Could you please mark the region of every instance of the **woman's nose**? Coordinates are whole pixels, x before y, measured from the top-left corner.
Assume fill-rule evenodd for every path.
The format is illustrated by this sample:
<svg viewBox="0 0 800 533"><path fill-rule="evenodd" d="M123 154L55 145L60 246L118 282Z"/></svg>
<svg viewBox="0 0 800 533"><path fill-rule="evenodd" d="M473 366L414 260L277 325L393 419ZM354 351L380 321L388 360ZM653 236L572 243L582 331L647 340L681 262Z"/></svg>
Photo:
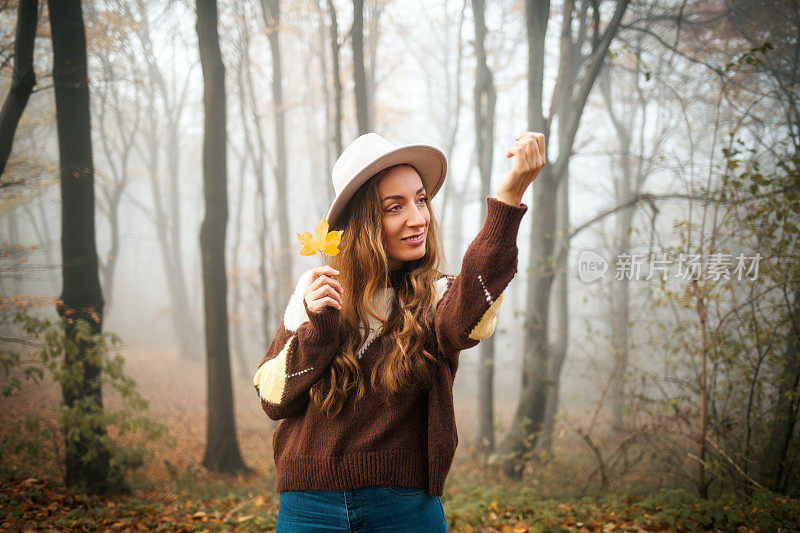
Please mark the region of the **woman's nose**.
<svg viewBox="0 0 800 533"><path fill-rule="evenodd" d="M411 226L417 226L424 225L426 221L423 215L418 207L414 206L412 209L408 219L407 224Z"/></svg>

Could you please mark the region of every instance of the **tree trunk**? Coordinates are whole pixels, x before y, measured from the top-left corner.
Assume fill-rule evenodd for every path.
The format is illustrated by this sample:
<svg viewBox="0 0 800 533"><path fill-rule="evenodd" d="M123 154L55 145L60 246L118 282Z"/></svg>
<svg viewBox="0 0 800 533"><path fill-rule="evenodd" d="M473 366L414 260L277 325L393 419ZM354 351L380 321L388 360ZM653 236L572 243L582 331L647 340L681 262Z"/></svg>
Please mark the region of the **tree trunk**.
<svg viewBox="0 0 800 533"><path fill-rule="evenodd" d="M227 291L225 261L225 243L228 212L227 201L225 74L219 44L216 0L197 0L197 30L204 87L204 99L203 180L204 184L205 216L201 227L200 238L202 261L207 362L207 404L208 410L206 450L202 465L213 471L232 472L246 468L240 454L235 427L228 342Z"/></svg>
<svg viewBox="0 0 800 533"><path fill-rule="evenodd" d="M367 112L369 119L370 128L375 128L375 98L377 91L377 56L380 37L380 18L384 8L385 0L374 0L366 2L366 13L367 37L364 49L365 65L365 73L367 104Z"/></svg>
<svg viewBox="0 0 800 533"><path fill-rule="evenodd" d="M800 415L800 369L800 300L800 289L795 289L790 314L791 321L784 365L779 378L774 420L763 452L761 478L770 489L784 494L788 492L790 483L789 457L790 447Z"/></svg>
<svg viewBox="0 0 800 533"><path fill-rule="evenodd" d="M266 345L274 331L271 319L272 309L277 307L280 302L277 297L270 298L269 281L267 274L267 257L268 223L267 200L265 188L266 176L264 171L267 151L267 147L261 121L257 118L251 121L243 120L245 132L244 137L245 151L253 159L255 188L254 203L254 212L257 219L258 265L259 292L261 308L261 326L262 336L261 341ZM259 101L256 97L256 90L252 75L248 53L246 63L247 67L243 67L240 72L242 88L240 92L243 117L248 115L258 117ZM249 49L249 34L245 32L244 37L246 41L244 48L246 54ZM252 122L254 139L252 139L248 122ZM246 111L245 101L249 100L250 110ZM247 100L243 99L246 91L247 96ZM246 90L244 85L246 81Z"/></svg>
<svg viewBox="0 0 800 533"><path fill-rule="evenodd" d="M491 70L488 68L484 44L487 31L484 18L485 4L483 0L472 0L476 55L476 79L473 93L476 148L481 184L481 220L486 218L485 198L491 195L491 180L494 144L494 120L496 97ZM478 423L477 447L480 454L487 455L494 449L494 399L493 390L495 347L495 336L491 336L479 343L478 388L477 401Z"/></svg>
<svg viewBox="0 0 800 533"><path fill-rule="evenodd" d="M543 427L536 448L545 455L551 455L559 395L561 371L566 358L569 332L568 278L566 274L567 264L567 252L557 256L556 265L553 317L555 321L554 333L549 338L551 352L550 359L547 363L546 400ZM572 92L580 64L580 51L585 35L585 23L579 24L577 37L573 41L572 26L574 1L564 3L561 33L559 75L560 82L554 90L554 104L560 117L568 116ZM569 175L568 170L558 188L557 207L558 249L569 250ZM558 137L563 138L567 133L566 121L558 120ZM586 3L579 16L584 19Z"/></svg>
<svg viewBox="0 0 800 533"><path fill-rule="evenodd" d="M625 91L622 106L624 111L618 114L614 109L612 100L611 73L606 67L600 75L598 83L610 118L618 139L620 154L619 163L620 171L615 182L615 205L629 204L639 193L648 173L640 163L635 176L631 152L634 120L638 114L635 107L625 105L624 101L636 101L637 106L644 108L647 103L639 101L640 92L637 87L630 91ZM610 411L612 427L623 430L624 418L625 394L629 356L629 283L627 279L613 282L610 297L610 322L613 368L610 386ZM615 251L614 258L630 251L630 228L636 208L630 207L619 212L615 219L616 230ZM635 69L631 82L635 86L637 82L639 69ZM646 158L641 153L637 159L641 161Z"/></svg>
<svg viewBox="0 0 800 533"><path fill-rule="evenodd" d="M338 38L338 23L336 10L332 0L327 0L331 23L330 34L332 55L332 59L334 90L334 102L335 116L333 125L334 129L334 139L335 157L337 158L343 152L342 124L342 85L340 71L340 46ZM332 189L332 184L328 186Z"/></svg>
<svg viewBox="0 0 800 533"><path fill-rule="evenodd" d="M328 38L332 32L326 21L326 13L320 9L316 36L318 43L318 49L314 51L319 61L318 65L319 69L318 75L321 81L323 104L323 133L322 137L323 147L322 155L323 165L323 173L319 176L323 181L319 184L326 191L326 195L320 198L320 202L329 206L334 197L332 184L328 185L329 180L327 174L334 161L333 146L335 135L331 109L332 105L331 84L328 73L328 58L327 54Z"/></svg>
<svg viewBox="0 0 800 533"><path fill-rule="evenodd" d="M249 29L247 15L243 7L241 17L242 39L239 58L236 67L238 90L237 89L240 117L243 129L244 146L240 158L238 193L235 203L234 241L231 250L231 270L234 274L235 283L232 289L231 315L232 343L234 358L238 364L238 373L241 379L248 379L252 376L253 370L250 359L246 354L246 345L242 329L243 318L241 293L245 290L244 269L239 263L243 229L243 216L246 197L248 163L255 161L250 138L250 129L248 125L254 121L247 105L247 96L248 86L245 82L244 70L250 68L249 41Z"/></svg>
<svg viewBox="0 0 800 533"><path fill-rule="evenodd" d="M241 265L239 263L239 257L241 245L241 238L243 231L242 216L244 209L247 164L249 157L242 157L238 174L239 180L238 194L236 200L236 212L234 230L235 237L231 252L231 270L234 274L234 284L232 288L232 300L231 305L232 319L231 323L232 331L232 341L234 358L237 362L238 374L242 380L247 380L251 377L253 370L251 363L245 352L245 345L242 330L241 295L244 285Z"/></svg>
<svg viewBox="0 0 800 533"><path fill-rule="evenodd" d="M152 88L154 92L146 92L145 96L148 106L146 115L150 120L149 126L150 134L146 144L148 152L143 156L147 159L154 211L154 224L161 253L170 303L170 316L174 332L179 344L179 353L183 358L196 361L201 359L202 346L200 340L200 328L190 310L188 289L182 263L181 214L179 201L181 196L179 175L181 123L191 77L187 75L181 90L177 91L167 83L156 58L157 52L150 36L147 5L143 0L136 0L137 14L126 8L127 16L143 21L136 34L139 36L149 82L135 87ZM161 186L163 179L160 157L163 150L166 154L166 170L169 186L165 193ZM156 107L160 95L161 109ZM165 121L166 137L161 121Z"/></svg>
<svg viewBox="0 0 800 533"><path fill-rule="evenodd" d="M368 110L368 101L365 70L363 52L363 22L364 0L353 0L353 22L351 34L351 41L353 53L354 73L354 88L356 103L357 122L359 135L372 131L372 126Z"/></svg>
<svg viewBox="0 0 800 533"><path fill-rule="evenodd" d="M537 432L542 428L546 403L547 366L549 361L548 328L549 295L553 272L548 260L552 252L554 227L556 218L556 201L557 182L550 166L546 165L533 184L534 205L531 222L532 228L528 262L530 269L526 299L528 304L525 334L520 396L510 429L497 450L504 472L513 478L521 475L526 452L533 446ZM526 27L528 38L528 121L531 131L542 132L549 138L543 114L544 43L550 8L549 0L527 0L525 5Z"/></svg>
<svg viewBox="0 0 800 533"><path fill-rule="evenodd" d="M63 400L67 409L73 412L69 419L78 419L82 426L65 428L65 484L71 488L97 493L129 492L119 466L113 465L102 414L101 366L88 355L96 345L90 341L76 339L78 320L86 321L92 334L102 333L104 303L99 277L95 237L95 201L85 32L80 0L49 0L49 8L54 59L53 67L60 166L60 181L62 208L62 270L63 288L56 309L64 321L67 340L77 346L76 350L65 349L66 376L62 383Z"/></svg>
<svg viewBox="0 0 800 533"><path fill-rule="evenodd" d="M174 331L179 344L179 353L182 358L195 361L200 360L202 348L199 342L199 331L189 311L188 297L184 274L177 266L178 260L176 252L177 243L174 247L168 229L174 223L162 202L166 196L161 188L160 161L160 154L163 148L157 128L153 128L153 135L148 141L149 160L148 161L150 184L153 199L154 213L154 224L161 254L166 281L167 290L170 298L170 316ZM155 117L159 116L152 101L148 111ZM177 195L177 190L171 190L170 194Z"/></svg>
<svg viewBox="0 0 800 533"><path fill-rule="evenodd" d="M552 386L548 378L551 356L549 344L549 312L550 294L555 274L554 263L554 243L557 215L555 201L559 183L566 174L581 116L611 42L617 31L629 0L619 0L613 16L589 57L583 75L569 93L569 115L559 117L559 122L565 121L565 135L558 138L558 156L554 165L546 165L533 185L534 200L529 261L531 275L528 282L527 317L520 397L509 432L498 447L498 459L504 472L511 477L520 477L523 471L525 459L536 444L545 421L547 389ZM549 15L549 0L527 0L525 13L528 38L528 122L531 130L542 132L549 138L549 126L553 113L545 121L543 113L543 75L545 34Z"/></svg>
<svg viewBox="0 0 800 533"><path fill-rule="evenodd" d="M114 283L121 245L119 217L119 208L129 177L129 167L134 145L139 134L142 114L138 91L134 91L135 101L131 103L122 89L116 84L100 84L94 92L94 98L98 108L99 138L109 169L109 179L104 181L100 188L101 197L106 205L99 207L108 220L111 239L107 252L101 254L99 264L101 279L101 285L105 301L105 312L108 317L114 301ZM112 80L120 78L113 59L99 50L95 55L102 66L103 79ZM105 133L115 128L120 142L115 142L114 136ZM110 114L114 117L110 119L113 124L107 124ZM124 38L123 46L130 43Z"/></svg>
<svg viewBox="0 0 800 533"><path fill-rule="evenodd" d="M708 434L708 399L709 395L708 366L709 341L707 331L707 313L705 287L695 284L696 309L698 314L701 336L700 341L701 361L700 390L700 412L698 444L697 486L700 497L706 499L708 495L708 483L706 479L706 441Z"/></svg>
<svg viewBox="0 0 800 533"><path fill-rule="evenodd" d="M33 56L36 31L38 20L38 0L20 0L18 7L16 33L14 44L14 65L10 91L0 111L0 177L3 174L12 148L14 135L20 119L23 113L36 82L35 74L33 66Z"/></svg>
<svg viewBox="0 0 800 533"><path fill-rule="evenodd" d="M553 332L555 339L551 344L551 359L548 365L546 403L544 421L540 440L537 444L538 451L546 455L551 455L560 388L560 379L567 352L569 332L569 313L568 296L569 292L567 270L567 254L560 254L556 266L556 276L554 290L554 310L553 317L555 322ZM569 223L569 177L566 176L559 189L557 201L559 207L557 224L560 243L568 247Z"/></svg>
<svg viewBox="0 0 800 533"><path fill-rule="evenodd" d="M289 219L289 205L287 189L287 163L285 129L285 105L283 101L281 57L279 36L280 8L278 0L262 0L262 6L272 58L272 83L273 109L275 117L276 165L275 172L277 197L276 204L278 213L279 251L281 270L279 274L278 292L276 296L279 302L287 301L294 287L292 265L292 235Z"/></svg>

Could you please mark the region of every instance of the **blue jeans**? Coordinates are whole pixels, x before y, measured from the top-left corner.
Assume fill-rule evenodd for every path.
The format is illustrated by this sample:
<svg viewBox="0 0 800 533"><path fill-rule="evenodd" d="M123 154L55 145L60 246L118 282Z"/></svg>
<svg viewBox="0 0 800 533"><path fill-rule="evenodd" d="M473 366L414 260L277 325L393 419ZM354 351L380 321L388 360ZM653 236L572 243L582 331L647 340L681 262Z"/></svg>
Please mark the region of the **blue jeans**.
<svg viewBox="0 0 800 533"><path fill-rule="evenodd" d="M314 532L319 531L360 532L417 532L436 533L449 531L440 497L431 496L425 489L392 485L388 486L375 486L343 491L318 490L280 491L276 533Z"/></svg>

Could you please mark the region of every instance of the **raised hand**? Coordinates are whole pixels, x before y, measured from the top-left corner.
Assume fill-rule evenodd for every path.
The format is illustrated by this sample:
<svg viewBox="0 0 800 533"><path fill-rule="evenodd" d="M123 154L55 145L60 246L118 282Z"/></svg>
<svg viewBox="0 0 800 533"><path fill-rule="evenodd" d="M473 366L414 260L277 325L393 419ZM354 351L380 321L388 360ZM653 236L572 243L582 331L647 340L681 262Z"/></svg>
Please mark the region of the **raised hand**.
<svg viewBox="0 0 800 533"><path fill-rule="evenodd" d="M524 193L532 182L536 179L546 162L546 150L544 134L535 132L526 132L517 138L515 143L507 151L506 158L514 157L512 168L500 184L497 191L497 199L509 204L519 206Z"/></svg>

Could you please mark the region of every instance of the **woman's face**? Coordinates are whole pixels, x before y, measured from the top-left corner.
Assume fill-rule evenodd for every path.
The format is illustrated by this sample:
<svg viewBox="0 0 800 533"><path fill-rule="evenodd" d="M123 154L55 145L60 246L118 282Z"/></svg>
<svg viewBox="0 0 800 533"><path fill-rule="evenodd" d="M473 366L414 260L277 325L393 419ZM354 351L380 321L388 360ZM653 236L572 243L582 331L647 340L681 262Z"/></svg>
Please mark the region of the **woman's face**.
<svg viewBox="0 0 800 533"><path fill-rule="evenodd" d="M420 177L413 167L406 165L394 167L380 181L378 187L382 208L384 243L389 260L389 270L395 270L401 267L403 262L418 259L425 255L428 225L430 221L430 215L426 201L426 194Z"/></svg>

